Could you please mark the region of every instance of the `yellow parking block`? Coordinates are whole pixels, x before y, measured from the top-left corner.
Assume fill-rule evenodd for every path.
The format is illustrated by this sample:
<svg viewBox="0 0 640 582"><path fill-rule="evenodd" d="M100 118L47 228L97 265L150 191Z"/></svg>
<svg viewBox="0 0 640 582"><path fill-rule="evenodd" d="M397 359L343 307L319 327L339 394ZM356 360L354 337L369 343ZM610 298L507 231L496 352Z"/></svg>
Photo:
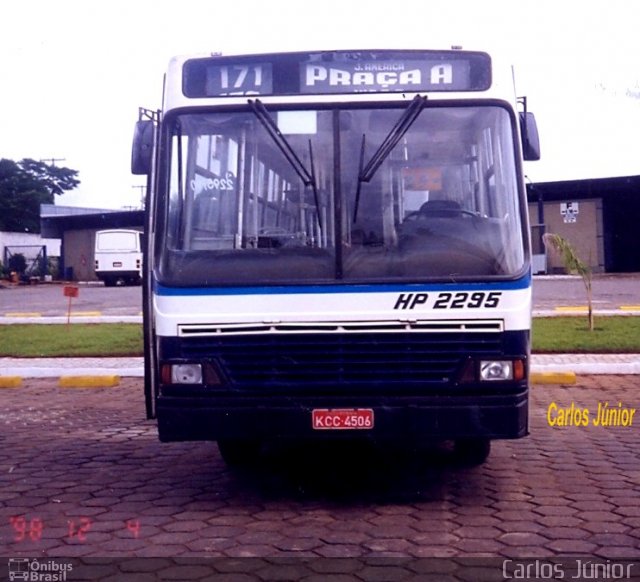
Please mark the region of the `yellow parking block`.
<svg viewBox="0 0 640 582"><path fill-rule="evenodd" d="M108 375L92 376L88 375L70 376L61 376L59 379L59 386L65 388L90 388L111 387L118 386L120 382L120 377L117 375Z"/></svg>
<svg viewBox="0 0 640 582"><path fill-rule="evenodd" d="M619 307L620 310L627 311L640 311L640 305L623 305Z"/></svg>
<svg viewBox="0 0 640 582"><path fill-rule="evenodd" d="M575 372L532 372L530 375L530 384L575 384L577 380Z"/></svg>
<svg viewBox="0 0 640 582"><path fill-rule="evenodd" d="M34 318L43 316L40 312L8 312L3 315L6 317L18 317L29 318L34 317Z"/></svg>
<svg viewBox="0 0 640 582"><path fill-rule="evenodd" d="M73 311L72 309L71 313L71 317L98 317L102 316L102 312L100 311Z"/></svg>
<svg viewBox="0 0 640 582"><path fill-rule="evenodd" d="M18 376L0 376L0 388L19 388L22 384L22 378Z"/></svg>
<svg viewBox="0 0 640 582"><path fill-rule="evenodd" d="M588 311L588 307L586 306L556 306L558 307L554 307L555 311L577 312L584 312Z"/></svg>

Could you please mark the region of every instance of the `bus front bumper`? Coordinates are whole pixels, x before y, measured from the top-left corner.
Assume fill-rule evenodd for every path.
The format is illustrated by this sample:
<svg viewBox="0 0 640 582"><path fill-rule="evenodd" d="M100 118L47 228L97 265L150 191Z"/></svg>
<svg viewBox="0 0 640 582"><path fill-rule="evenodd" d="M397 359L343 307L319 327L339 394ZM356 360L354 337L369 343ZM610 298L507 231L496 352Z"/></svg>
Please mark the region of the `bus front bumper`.
<svg viewBox="0 0 640 582"><path fill-rule="evenodd" d="M361 437L383 440L415 439L429 441L472 438L509 439L524 437L528 434L528 390L516 394L447 396L410 398L306 398L296 399L284 397L257 398L253 397L230 398L175 397L159 398L157 402L158 427L160 440L165 442L231 439L277 439ZM353 429L314 426L314 410L372 411L372 426Z"/></svg>

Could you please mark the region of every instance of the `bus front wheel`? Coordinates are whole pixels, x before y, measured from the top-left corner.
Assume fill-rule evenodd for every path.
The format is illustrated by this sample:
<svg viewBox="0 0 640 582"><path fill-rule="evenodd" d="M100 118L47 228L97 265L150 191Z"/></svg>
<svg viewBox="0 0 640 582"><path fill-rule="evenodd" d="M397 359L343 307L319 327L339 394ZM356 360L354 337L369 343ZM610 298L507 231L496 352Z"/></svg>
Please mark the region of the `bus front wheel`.
<svg viewBox="0 0 640 582"><path fill-rule="evenodd" d="M463 439L455 441L455 447L454 449L457 459L466 466L475 466L483 464L489 456L491 449L491 443L490 439L482 439Z"/></svg>
<svg viewBox="0 0 640 582"><path fill-rule="evenodd" d="M217 441L218 448L223 459L228 466L233 467L239 467L248 466L255 463L259 456L261 446L259 441L238 439L225 439Z"/></svg>

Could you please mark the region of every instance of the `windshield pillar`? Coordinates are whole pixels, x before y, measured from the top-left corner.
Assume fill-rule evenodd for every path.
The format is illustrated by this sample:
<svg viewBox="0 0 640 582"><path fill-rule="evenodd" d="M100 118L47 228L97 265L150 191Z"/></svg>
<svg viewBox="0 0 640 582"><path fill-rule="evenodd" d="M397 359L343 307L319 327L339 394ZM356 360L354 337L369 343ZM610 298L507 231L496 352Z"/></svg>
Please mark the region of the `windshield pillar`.
<svg viewBox="0 0 640 582"><path fill-rule="evenodd" d="M334 111L332 116L333 140L333 178L334 200L334 215L336 250L335 256L336 264L336 279L343 279L343 253L344 239L346 234L343 227L344 216L343 211L343 200L341 170L341 147L340 124L340 111Z"/></svg>

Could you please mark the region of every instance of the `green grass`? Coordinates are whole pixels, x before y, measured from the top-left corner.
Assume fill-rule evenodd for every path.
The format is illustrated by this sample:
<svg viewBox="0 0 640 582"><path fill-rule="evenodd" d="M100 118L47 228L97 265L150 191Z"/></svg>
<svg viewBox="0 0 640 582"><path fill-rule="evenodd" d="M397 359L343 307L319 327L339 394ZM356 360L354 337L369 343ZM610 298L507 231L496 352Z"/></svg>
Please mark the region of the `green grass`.
<svg viewBox="0 0 640 582"><path fill-rule="evenodd" d="M534 353L640 353L640 317L629 316L595 317L595 331L589 331L587 317L578 316L566 317L533 318L532 347Z"/></svg>
<svg viewBox="0 0 640 582"><path fill-rule="evenodd" d="M0 357L65 357L142 356L142 327L138 324L77 324L65 325L28 324L24 325L0 325Z"/></svg>
<svg viewBox="0 0 640 582"><path fill-rule="evenodd" d="M84 324L58 325L29 324L25 325L0 325L0 357L78 357L141 356L143 352L141 324ZM533 322L533 352L538 353L578 353L582 352L605 353L627 352L640 354L640 317L596 317L596 328L592 333L588 330L586 317L569 317L535 318Z"/></svg>

